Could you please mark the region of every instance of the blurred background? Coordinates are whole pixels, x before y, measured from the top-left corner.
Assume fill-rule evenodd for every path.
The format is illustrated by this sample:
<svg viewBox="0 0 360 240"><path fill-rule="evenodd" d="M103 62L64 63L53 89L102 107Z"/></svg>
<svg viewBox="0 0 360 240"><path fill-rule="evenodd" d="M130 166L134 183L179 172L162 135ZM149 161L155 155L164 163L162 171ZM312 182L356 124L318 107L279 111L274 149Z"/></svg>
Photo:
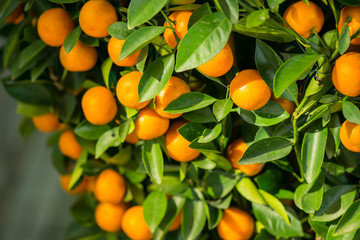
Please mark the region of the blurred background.
<svg viewBox="0 0 360 240"><path fill-rule="evenodd" d="M59 175L52 165L51 154L51 149L47 148L46 143L49 135L35 130L31 135L26 138L22 137L19 132L19 125L23 117L16 114L16 101L9 96L1 84L0 89L0 206L0 240L18 240L22 239L31 240L56 240L64 239L66 230L71 220L70 207L75 200L73 196L68 195L61 189L59 181Z"/></svg>

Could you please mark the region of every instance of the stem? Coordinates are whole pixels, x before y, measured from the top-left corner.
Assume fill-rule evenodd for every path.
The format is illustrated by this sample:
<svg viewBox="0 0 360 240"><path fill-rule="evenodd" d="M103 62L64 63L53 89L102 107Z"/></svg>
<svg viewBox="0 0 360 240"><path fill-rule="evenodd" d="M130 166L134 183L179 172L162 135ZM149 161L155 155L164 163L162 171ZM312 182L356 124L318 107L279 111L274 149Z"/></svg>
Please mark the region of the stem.
<svg viewBox="0 0 360 240"><path fill-rule="evenodd" d="M300 172L300 178L298 178L299 182L301 182L302 183L304 181L303 176L303 170L302 166L301 161L300 147L298 142L299 140L299 134L297 126L297 118L296 118L297 109L294 115L292 123L293 121L294 143L294 148L296 156L297 161L299 166Z"/></svg>
<svg viewBox="0 0 360 240"><path fill-rule="evenodd" d="M315 30L313 27L311 30L319 40L322 45L322 46L326 48L327 47L323 40L322 39Z"/></svg>

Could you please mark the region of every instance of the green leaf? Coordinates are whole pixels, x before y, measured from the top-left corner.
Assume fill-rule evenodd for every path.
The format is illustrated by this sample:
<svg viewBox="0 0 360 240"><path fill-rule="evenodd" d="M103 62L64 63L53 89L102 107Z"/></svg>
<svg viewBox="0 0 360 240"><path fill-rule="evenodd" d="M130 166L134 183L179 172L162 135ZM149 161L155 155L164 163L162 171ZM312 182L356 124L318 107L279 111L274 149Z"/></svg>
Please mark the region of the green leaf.
<svg viewBox="0 0 360 240"><path fill-rule="evenodd" d="M305 73L312 69L314 65L321 56L317 54L299 54L289 59L281 65L275 75L274 81L274 85L273 89L274 91L274 95L276 98L280 97L287 88L292 84L303 77Z"/></svg>
<svg viewBox="0 0 360 240"><path fill-rule="evenodd" d="M256 66L261 76L272 91L273 90L274 82L274 78L277 71L283 63L281 59L271 47L264 42L256 38L255 59ZM285 91L281 96L282 97L291 101L297 99L298 92L298 88L296 83L292 83Z"/></svg>
<svg viewBox="0 0 360 240"><path fill-rule="evenodd" d="M273 235L279 237L284 237L288 238L293 237L301 237L304 235L301 223L293 211L287 211L287 215L289 216L290 220L290 226L286 223L280 215L270 208L264 205L254 203L252 204L255 217L259 221L264 225L266 230Z"/></svg>
<svg viewBox="0 0 360 240"><path fill-rule="evenodd" d="M302 144L301 157L301 161L305 179L308 183L312 183L320 172L325 153L327 135L328 133L327 128L324 128L317 123L307 130L304 136Z"/></svg>
<svg viewBox="0 0 360 240"><path fill-rule="evenodd" d="M168 1L169 0L149 0L145 1L141 0L132 0L129 5L128 12L128 28L131 29L137 26L146 22L156 15L165 5Z"/></svg>
<svg viewBox="0 0 360 240"><path fill-rule="evenodd" d="M116 127L107 131L101 135L96 143L95 150L95 158L99 158L109 147L116 147L120 145L121 143L121 141L119 135L119 127Z"/></svg>
<svg viewBox="0 0 360 240"><path fill-rule="evenodd" d="M359 235L358 232L359 231L355 231L342 235L339 236L334 234L336 229L336 225L331 225L329 228L327 233L326 240L350 240L359 239ZM357 235L358 235L358 236L354 236Z"/></svg>
<svg viewBox="0 0 360 240"><path fill-rule="evenodd" d="M141 73L144 73L145 65L146 61L148 56L149 46L145 46L141 51L139 55L137 60L136 67Z"/></svg>
<svg viewBox="0 0 360 240"><path fill-rule="evenodd" d="M109 77L112 65L113 65L113 61L109 58L107 58L101 65L101 71L104 81L105 84L107 88L110 88L109 79Z"/></svg>
<svg viewBox="0 0 360 240"><path fill-rule="evenodd" d="M152 181L157 184L161 184L163 176L164 162L162 153L160 145L157 141L153 140L146 140L144 144L142 154L142 156L145 168Z"/></svg>
<svg viewBox="0 0 360 240"><path fill-rule="evenodd" d="M250 111L238 108L237 110L241 117L247 122L254 125L259 126L271 126L279 123L288 118L289 118L289 114L282 108L280 104L273 100L269 100L266 104L266 105L257 110L253 111Z"/></svg>
<svg viewBox="0 0 360 240"><path fill-rule="evenodd" d="M215 163L217 167L222 169L226 171L230 171L232 169L232 165L230 164L229 160L222 156L214 153L203 153L207 158L208 159Z"/></svg>
<svg viewBox="0 0 360 240"><path fill-rule="evenodd" d="M198 92L191 92L183 94L182 95L170 103L164 110L169 113L181 113L188 112L200 109L212 104L216 101L216 99L206 94Z"/></svg>
<svg viewBox="0 0 360 240"><path fill-rule="evenodd" d="M339 221L336 227L336 229L334 235L342 235L356 230L360 228L360 200L358 200L351 204L351 205L346 211Z"/></svg>
<svg viewBox="0 0 360 240"><path fill-rule="evenodd" d="M175 68L176 72L182 72L196 67L207 62L218 54L223 48L230 37L232 23L225 17L223 13L217 12L205 16L193 25L188 32L180 42L176 58L176 63Z"/></svg>
<svg viewBox="0 0 360 240"><path fill-rule="evenodd" d="M127 23L123 22L116 22L107 27L107 29L108 31L111 36L117 39L125 39L131 34L136 31L134 30L136 29L129 30L127 26Z"/></svg>
<svg viewBox="0 0 360 240"><path fill-rule="evenodd" d="M199 123L205 123L216 122L216 120L212 111L210 107L209 106L204 108L203 108L183 114L182 117L187 120L192 122Z"/></svg>
<svg viewBox="0 0 360 240"><path fill-rule="evenodd" d="M118 132L120 140L122 141L120 142L124 142L129 133L130 128L133 123L131 119L129 119L124 122L122 122L119 126L119 132Z"/></svg>
<svg viewBox="0 0 360 240"><path fill-rule="evenodd" d="M337 185L339 186L334 186L328 189L324 194L322 202L320 208L316 211L311 219L314 221L328 222L336 219L343 215L348 208L353 202L355 198L356 192L356 185Z"/></svg>
<svg viewBox="0 0 360 240"><path fill-rule="evenodd" d="M64 4L69 3L75 3L81 1L79 0L48 0L51 2L56 3L60 3Z"/></svg>
<svg viewBox="0 0 360 240"><path fill-rule="evenodd" d="M256 182L260 189L272 194L276 194L276 197L280 198L284 198L286 197L280 194L286 194L290 195L290 193L289 192L285 192L281 189L280 188L282 184L281 184L283 180L283 175L282 171L277 168L269 168L271 169L267 169L260 174L255 177L254 180ZM292 191L291 194L293 195Z"/></svg>
<svg viewBox="0 0 360 240"><path fill-rule="evenodd" d="M77 102L76 98L73 94L67 93L69 94L64 94L64 95L58 98L56 103L55 110L60 119L65 122L69 122L75 110Z"/></svg>
<svg viewBox="0 0 360 240"><path fill-rule="evenodd" d="M206 158L202 159L200 159L198 160L192 161L192 165L193 164L197 167L202 169L211 170L215 168L216 166L216 164L212 161Z"/></svg>
<svg viewBox="0 0 360 240"><path fill-rule="evenodd" d="M206 176L205 181L207 187L206 190L209 195L214 198L222 198L226 196L227 194L231 192L237 182L237 177L234 175L230 173L221 171L212 171Z"/></svg>
<svg viewBox="0 0 360 240"><path fill-rule="evenodd" d="M344 54L349 47L350 45L351 36L350 35L349 25L347 24L345 24L342 29L341 33L339 37L338 46L339 52L342 54Z"/></svg>
<svg viewBox="0 0 360 240"><path fill-rule="evenodd" d="M348 101L343 101L342 104L342 109L344 116L348 121L353 123L360 124L360 111L358 107L356 107L356 105Z"/></svg>
<svg viewBox="0 0 360 240"><path fill-rule="evenodd" d="M45 70L48 67L53 64L53 63L52 59L46 59L36 64L36 66L32 68L30 74L31 78L31 82L35 82L39 77Z"/></svg>
<svg viewBox="0 0 360 240"><path fill-rule="evenodd" d="M238 162L241 165L245 164L249 164L262 163L275 160L280 159L288 155L292 150L292 142L285 138L281 137L272 137L268 138L262 139L250 145L242 157Z"/></svg>
<svg viewBox="0 0 360 240"><path fill-rule="evenodd" d="M193 25L195 23L203 17L212 13L210 6L208 2L206 2L198 8L191 14L188 24L188 29L190 29Z"/></svg>
<svg viewBox="0 0 360 240"><path fill-rule="evenodd" d="M83 170L82 165L87 162L87 158L88 154L86 151L82 151L82 152L79 158L76 162L76 164L71 176L68 188L70 190L72 190L76 185L80 179L83 173Z"/></svg>
<svg viewBox="0 0 360 240"><path fill-rule="evenodd" d="M162 26L149 26L137 30L128 36L125 41L122 48L119 59L117 60L121 60L136 52L140 50L151 42L152 38L153 39L162 33L166 28Z"/></svg>
<svg viewBox="0 0 360 240"><path fill-rule="evenodd" d="M285 208L281 201L269 193L260 189L258 191L266 202L274 211L278 213L287 224L290 225L289 217L288 216Z"/></svg>
<svg viewBox="0 0 360 240"><path fill-rule="evenodd" d="M185 124L178 129L178 131L182 136L183 137L190 142L200 137L206 128L204 125L197 123L190 122Z"/></svg>
<svg viewBox="0 0 360 240"><path fill-rule="evenodd" d="M251 202L261 204L266 204L266 203L255 184L252 181L252 180L246 177L244 177L236 184L236 188L237 190L243 197Z"/></svg>
<svg viewBox="0 0 360 240"><path fill-rule="evenodd" d="M46 46L46 44L40 40L37 40L33 42L28 46L21 52L19 58L18 56L19 62L19 66L17 67L21 68L28 64L31 60L33 60L35 56L41 52Z"/></svg>
<svg viewBox="0 0 360 240"><path fill-rule="evenodd" d="M168 55L164 56L158 58L154 61L151 64L145 71L140 80L138 88L139 98L139 102L143 102L149 100L153 98L163 89L170 79L173 72L175 62L175 58L173 54Z"/></svg>
<svg viewBox="0 0 360 240"><path fill-rule="evenodd" d="M217 226L221 219L223 215L221 209L214 207L205 203L204 204L206 208L206 215L208 222L208 226L209 230L213 229Z"/></svg>
<svg viewBox="0 0 360 240"><path fill-rule="evenodd" d="M15 27L10 33L4 47L3 54L4 67L7 67L11 58L13 57L14 52L17 48L17 46L19 42L20 35L25 24L25 22L24 22Z"/></svg>
<svg viewBox="0 0 360 240"><path fill-rule="evenodd" d="M66 52L66 53L70 53L70 52L74 47L78 41L80 37L82 31L80 27L81 26L78 26L70 32L65 39L63 45Z"/></svg>
<svg viewBox="0 0 360 240"><path fill-rule="evenodd" d="M207 143L212 141L217 138L220 134L222 130L222 125L223 124L219 123L212 129L205 129L201 137L199 138L198 143Z"/></svg>
<svg viewBox="0 0 360 240"><path fill-rule="evenodd" d="M360 6L360 2L357 1L359 0L339 0L337 1L345 5L352 6Z"/></svg>
<svg viewBox="0 0 360 240"><path fill-rule="evenodd" d="M108 125L94 125L90 123L86 120L83 120L79 125L78 124L74 130L75 134L85 139L90 140L96 140L107 131L111 130L110 126Z"/></svg>
<svg viewBox="0 0 360 240"><path fill-rule="evenodd" d="M164 193L157 191L152 191L146 198L143 204L143 213L145 221L152 232L155 232L156 229L159 225L166 213L167 207L167 201L166 196Z"/></svg>
<svg viewBox="0 0 360 240"><path fill-rule="evenodd" d="M222 12L223 12L226 17L234 24L235 24L238 22L239 16L239 9L237 0L215 0L216 7Z"/></svg>
<svg viewBox="0 0 360 240"><path fill-rule="evenodd" d="M205 225L206 221L206 212L205 205L203 201L197 200L187 199L183 208L183 212L181 228L182 235L183 239L195 239L199 236L203 229Z"/></svg>
<svg viewBox="0 0 360 240"><path fill-rule="evenodd" d="M213 106L213 112L218 122L219 122L227 116L230 112L232 108L233 104L233 102L229 99L222 99L216 101Z"/></svg>
<svg viewBox="0 0 360 240"><path fill-rule="evenodd" d="M16 110L16 113L19 114L23 115L26 117L31 117L41 115L48 113L49 113L52 111L52 107L49 105L50 106L44 105L43 106L27 104L22 102L18 102Z"/></svg>
<svg viewBox="0 0 360 240"><path fill-rule="evenodd" d="M257 27L261 25L266 21L269 16L269 10L267 9L261 9L252 12L247 16L246 21L246 27L249 28Z"/></svg>

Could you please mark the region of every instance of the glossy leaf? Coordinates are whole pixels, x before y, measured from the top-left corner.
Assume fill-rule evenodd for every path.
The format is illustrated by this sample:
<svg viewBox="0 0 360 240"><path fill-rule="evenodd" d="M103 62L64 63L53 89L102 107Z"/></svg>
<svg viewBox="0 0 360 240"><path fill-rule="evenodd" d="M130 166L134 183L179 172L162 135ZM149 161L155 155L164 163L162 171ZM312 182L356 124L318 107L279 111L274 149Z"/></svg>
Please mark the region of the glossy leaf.
<svg viewBox="0 0 360 240"><path fill-rule="evenodd" d="M69 190L73 190L72 189L77 186L76 185L80 179L83 173L83 168L81 167L85 162L86 164L88 154L86 151L82 151L82 152L79 158L76 162L76 164L71 176L70 181L68 187Z"/></svg>
<svg viewBox="0 0 360 240"><path fill-rule="evenodd" d="M196 239L200 234L205 225L206 221L206 212L205 205L203 201L197 200L187 199L183 208L182 222L181 226L181 230L183 239Z"/></svg>
<svg viewBox="0 0 360 240"><path fill-rule="evenodd" d="M107 88L110 88L109 79L109 77L112 65L113 65L113 61L109 58L107 58L101 65L101 70L104 81L105 84Z"/></svg>
<svg viewBox="0 0 360 240"><path fill-rule="evenodd" d="M230 112L232 108L233 104L233 102L229 99L222 99L216 101L213 106L213 112L218 122L219 122L227 116Z"/></svg>
<svg viewBox="0 0 360 240"><path fill-rule="evenodd" d="M346 23L343 27L343 28L339 37L338 46L339 52L342 54L344 54L349 47L350 45L351 36L350 35L349 25L347 24Z"/></svg>
<svg viewBox="0 0 360 240"><path fill-rule="evenodd" d="M346 211L339 221L336 227L335 233L333 234L338 235L342 235L356 230L360 228L360 200L358 200L351 204L351 205Z"/></svg>
<svg viewBox="0 0 360 240"><path fill-rule="evenodd" d="M78 41L80 37L82 31L80 27L81 26L78 26L70 32L65 39L63 45L66 52L66 53L70 53L70 52L74 47Z"/></svg>
<svg viewBox="0 0 360 240"><path fill-rule="evenodd" d="M190 29L194 23L195 23L203 17L212 13L210 6L208 2L206 2L198 8L191 14L188 24L188 29Z"/></svg>
<svg viewBox="0 0 360 240"><path fill-rule="evenodd" d="M261 25L266 21L269 16L269 10L267 9L260 9L262 10L257 10L252 12L247 16L246 21L246 26L247 28L251 28L256 27Z"/></svg>
<svg viewBox="0 0 360 240"><path fill-rule="evenodd" d="M209 106L207 107L206 107L196 110L182 114L182 117L187 120L192 122L199 123L209 123L218 121L215 118L210 106Z"/></svg>
<svg viewBox="0 0 360 240"><path fill-rule="evenodd" d="M137 26L146 22L156 15L165 5L167 2L167 0L150 0L146 1L138 0L132 0L129 5L128 12L128 28L131 29Z"/></svg>
<svg viewBox="0 0 360 240"><path fill-rule="evenodd" d="M163 193L159 191L152 191L146 198L143 204L143 213L145 221L152 232L155 232L156 229L165 215L166 214L167 206L167 202L166 195Z"/></svg>
<svg viewBox="0 0 360 240"><path fill-rule="evenodd" d="M214 162L218 168L220 168L226 171L230 171L232 169L232 165L230 164L229 160L222 156L214 153L203 153L207 158L208 159Z"/></svg>
<svg viewBox="0 0 360 240"><path fill-rule="evenodd" d="M326 240L352 240L357 239L359 238L359 234L355 231L342 235L335 235L336 225L331 225L329 228L327 233ZM358 234L357 235L357 236L354 235Z"/></svg>
<svg viewBox="0 0 360 240"><path fill-rule="evenodd" d="M259 192L268 205L276 212L280 215L287 224L290 225L289 217L288 216L285 208L281 201L269 193L260 189L259 188Z"/></svg>
<svg viewBox="0 0 360 240"><path fill-rule="evenodd" d="M99 158L109 147L116 147L120 145L121 143L118 132L119 132L119 127L115 127L115 128L109 130L102 134L99 138L96 144L95 151L95 158Z"/></svg>
<svg viewBox="0 0 360 240"><path fill-rule="evenodd" d="M216 99L206 94L198 92L190 92L188 93L182 94L182 95L170 103L164 110L169 113L183 113L192 111L200 109L205 107L215 102L217 100Z"/></svg>
<svg viewBox="0 0 360 240"><path fill-rule="evenodd" d="M353 123L360 124L360 111L358 107L356 107L356 105L348 101L343 101L342 104L342 109L344 116L348 121Z"/></svg>
<svg viewBox="0 0 360 240"><path fill-rule="evenodd" d="M213 171L209 173L205 179L205 181L207 188L206 190L209 195L214 198L222 198L226 196L234 187L237 182L237 180L236 176L232 174L227 172L217 171Z"/></svg>
<svg viewBox="0 0 360 240"><path fill-rule="evenodd" d="M239 9L237 0L215 0L216 7L222 12L223 12L226 17L234 24L236 24L239 18Z"/></svg>
<svg viewBox="0 0 360 240"><path fill-rule="evenodd" d="M212 141L217 138L220 134L222 129L222 124L218 123L213 129L205 129L202 135L199 139L198 142L201 143L207 143Z"/></svg>
<svg viewBox="0 0 360 240"><path fill-rule="evenodd" d="M108 31L111 36L117 39L126 39L129 35L135 31L135 29L129 30L126 23L124 22L116 22L107 27L107 29Z"/></svg>
<svg viewBox="0 0 360 240"><path fill-rule="evenodd" d="M144 144L142 154L142 156L145 168L152 181L155 183L160 184L162 180L163 175L164 163L163 157L160 145L159 143L153 140L146 140Z"/></svg>
<svg viewBox="0 0 360 240"><path fill-rule="evenodd" d="M261 204L266 204L266 203L255 184L253 183L251 179L244 177L236 184L236 188L239 193L245 198L251 202Z"/></svg>

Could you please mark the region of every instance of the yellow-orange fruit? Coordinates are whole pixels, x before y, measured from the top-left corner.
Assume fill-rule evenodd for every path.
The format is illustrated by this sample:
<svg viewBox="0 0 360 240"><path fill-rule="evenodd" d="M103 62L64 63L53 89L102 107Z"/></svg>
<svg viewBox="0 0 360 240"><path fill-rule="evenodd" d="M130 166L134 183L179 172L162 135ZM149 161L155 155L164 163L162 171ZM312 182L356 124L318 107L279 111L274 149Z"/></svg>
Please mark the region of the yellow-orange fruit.
<svg viewBox="0 0 360 240"><path fill-rule="evenodd" d="M175 33L177 37L178 37L180 41L185 35L188 31L188 24L192 11L187 11L183 10L185 11L176 11L169 16L169 20L175 22L175 24L172 23L172 27L175 29ZM175 48L177 44L174 34L173 30L170 28L166 28L164 32L164 38L168 45L169 45L173 48ZM167 21L165 21L164 25L165 27L169 27L169 25Z"/></svg>
<svg viewBox="0 0 360 240"><path fill-rule="evenodd" d="M342 28L345 22L348 17L351 17L351 21L348 22L349 29L351 37L360 27L360 6L345 6L341 9L340 16L338 27L338 32L341 33ZM359 35L357 35L358 37L351 40L351 44L358 45L360 45L360 40Z"/></svg>
<svg viewBox="0 0 360 240"><path fill-rule="evenodd" d="M117 232L121 230L121 226L122 218L128 206L124 203L115 204L109 203L100 203L96 206L95 213L95 219L98 226L105 231L110 232Z"/></svg>
<svg viewBox="0 0 360 240"><path fill-rule="evenodd" d="M142 50L140 50L129 56L119 61L118 60L125 40L121 39L117 39L113 37L111 37L108 44L108 52L109 56L114 63L119 66L133 66L136 64L137 60L138 57L141 51Z"/></svg>
<svg viewBox="0 0 360 240"><path fill-rule="evenodd" d="M65 130L61 135L59 139L59 146L60 150L62 153L64 155L75 160L77 160L80 156L82 152L82 148L80 144L78 143L72 130Z"/></svg>
<svg viewBox="0 0 360 240"><path fill-rule="evenodd" d="M35 127L40 131L48 133L48 132L52 132L58 129L59 125L59 122L57 116L53 113L48 113L41 115L32 117L32 121Z"/></svg>
<svg viewBox="0 0 360 240"><path fill-rule="evenodd" d="M360 152L360 125L350 122L347 120L345 120L340 129L340 139L343 145L349 150L355 152Z"/></svg>
<svg viewBox="0 0 360 240"><path fill-rule="evenodd" d="M117 172L117 171L110 169L106 169L100 173L97 179L95 186L95 195L97 199L101 202L105 202L115 204L120 203L123 199L125 195L126 191L126 183L124 177Z"/></svg>
<svg viewBox="0 0 360 240"><path fill-rule="evenodd" d="M69 186L71 178L71 174L67 174L65 175L61 175L60 178L60 184L63 190L68 193L74 195L78 195L84 193L86 190L86 182L83 180L74 188L71 190L69 190Z"/></svg>
<svg viewBox="0 0 360 240"><path fill-rule="evenodd" d="M148 107L145 108L140 110L138 117L135 123L135 132L138 137L143 140L148 140L156 138L161 136L166 133L169 127L170 122L168 118L165 118L157 114L156 111Z"/></svg>
<svg viewBox="0 0 360 240"><path fill-rule="evenodd" d="M121 226L126 235L133 240L148 240L152 239L152 234L148 226L145 221L143 214L143 207L141 206L135 206L128 209L123 216Z"/></svg>

